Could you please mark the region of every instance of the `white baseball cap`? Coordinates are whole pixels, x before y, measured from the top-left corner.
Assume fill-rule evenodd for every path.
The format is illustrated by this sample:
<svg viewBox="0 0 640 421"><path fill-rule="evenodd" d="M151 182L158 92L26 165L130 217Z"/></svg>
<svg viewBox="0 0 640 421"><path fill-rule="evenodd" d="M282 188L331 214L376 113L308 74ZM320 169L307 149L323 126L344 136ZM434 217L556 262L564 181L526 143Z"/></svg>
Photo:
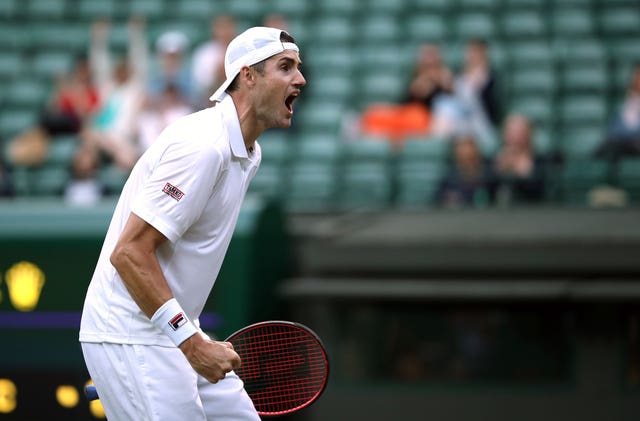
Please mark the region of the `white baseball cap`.
<svg viewBox="0 0 640 421"><path fill-rule="evenodd" d="M243 66L250 66L282 52L286 50L292 50L298 52L299 50L295 43L279 41L282 32L287 32L280 29L265 27L253 27L248 29L233 39L227 48L225 55L225 73L226 79L223 83L210 98L211 101L219 102L227 95L225 91L239 73Z"/></svg>

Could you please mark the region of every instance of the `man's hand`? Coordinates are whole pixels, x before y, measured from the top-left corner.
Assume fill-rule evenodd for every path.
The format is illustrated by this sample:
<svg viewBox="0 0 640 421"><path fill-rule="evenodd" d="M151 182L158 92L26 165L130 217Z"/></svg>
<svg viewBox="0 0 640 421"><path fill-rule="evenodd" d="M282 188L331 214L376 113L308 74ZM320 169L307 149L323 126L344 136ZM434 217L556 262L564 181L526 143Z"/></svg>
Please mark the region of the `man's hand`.
<svg viewBox="0 0 640 421"><path fill-rule="evenodd" d="M224 378L227 373L240 367L241 360L237 353L233 350L232 344L225 342L219 342L208 340L199 334L195 334L181 344L180 348L195 371L212 383L216 383Z"/></svg>

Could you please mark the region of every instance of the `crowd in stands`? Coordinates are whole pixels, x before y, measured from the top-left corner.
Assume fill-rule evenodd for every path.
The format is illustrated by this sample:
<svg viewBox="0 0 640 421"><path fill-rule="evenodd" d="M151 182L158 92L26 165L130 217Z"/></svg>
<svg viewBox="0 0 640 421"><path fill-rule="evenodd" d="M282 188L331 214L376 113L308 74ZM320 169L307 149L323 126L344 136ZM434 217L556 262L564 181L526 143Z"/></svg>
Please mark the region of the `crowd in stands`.
<svg viewBox="0 0 640 421"><path fill-rule="evenodd" d="M237 23L231 15L221 14L211 20L209 40L193 45L184 33L172 30L160 34L150 43L144 19L133 18L128 23L127 56L119 57L109 48L110 22L100 21L93 23L87 53L77 57L72 69L56 81L54 92L35 125L7 142L4 166L0 164L0 196L13 196L11 167L35 168L45 162L52 140L60 136L72 136L78 139L70 170L71 177L63 196L71 203L90 204L113 192L100 182L97 175L102 166L110 165L126 173L169 123L193 111L210 105L208 97L224 79L224 51L238 31ZM466 43L461 68L456 72L446 64L439 45L427 42L418 48L413 70L404 93L397 104L387 104L384 113L374 104L362 114L362 121L384 133L386 125L391 130L386 137L401 144L403 136L419 134L427 141L434 138L446 141L450 147L449 168L443 176L435 194L435 203L444 207L478 207L513 203L542 203L547 195L546 172L553 157L539 154L533 143L535 127L526 115L507 109L501 101L502 76L490 61L491 45L482 39L469 39ZM627 95L618 114L614 116L596 156L613 160L640 153L640 64L633 73ZM265 16L262 24L287 29L287 23L282 15Z"/></svg>

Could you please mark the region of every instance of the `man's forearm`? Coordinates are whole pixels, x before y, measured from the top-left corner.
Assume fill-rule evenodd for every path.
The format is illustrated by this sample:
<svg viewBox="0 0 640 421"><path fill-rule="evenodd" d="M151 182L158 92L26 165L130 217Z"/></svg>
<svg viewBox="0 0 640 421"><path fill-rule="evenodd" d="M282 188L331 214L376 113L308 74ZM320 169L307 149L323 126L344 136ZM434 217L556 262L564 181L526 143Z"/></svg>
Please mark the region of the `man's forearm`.
<svg viewBox="0 0 640 421"><path fill-rule="evenodd" d="M147 317L151 318L161 305L173 297L173 294L163 274L155 254L155 250L142 250L135 246L126 244L117 247L111 257L111 262L118 272L131 296Z"/></svg>

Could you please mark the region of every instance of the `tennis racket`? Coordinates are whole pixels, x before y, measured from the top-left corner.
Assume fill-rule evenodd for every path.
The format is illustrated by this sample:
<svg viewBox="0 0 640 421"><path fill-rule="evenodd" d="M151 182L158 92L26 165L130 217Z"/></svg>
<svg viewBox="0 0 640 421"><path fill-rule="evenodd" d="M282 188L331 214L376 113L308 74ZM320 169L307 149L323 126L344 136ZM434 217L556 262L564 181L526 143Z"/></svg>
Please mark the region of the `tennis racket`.
<svg viewBox="0 0 640 421"><path fill-rule="evenodd" d="M278 416L292 413L308 406L318 398L326 386L329 370L328 357L320 339L312 330L302 324L285 321L265 321L248 326L232 334L226 341L232 343L243 364L235 372L244 382L245 389L252 400L259 416ZM86 391L89 400L99 399L95 386L87 386Z"/></svg>

